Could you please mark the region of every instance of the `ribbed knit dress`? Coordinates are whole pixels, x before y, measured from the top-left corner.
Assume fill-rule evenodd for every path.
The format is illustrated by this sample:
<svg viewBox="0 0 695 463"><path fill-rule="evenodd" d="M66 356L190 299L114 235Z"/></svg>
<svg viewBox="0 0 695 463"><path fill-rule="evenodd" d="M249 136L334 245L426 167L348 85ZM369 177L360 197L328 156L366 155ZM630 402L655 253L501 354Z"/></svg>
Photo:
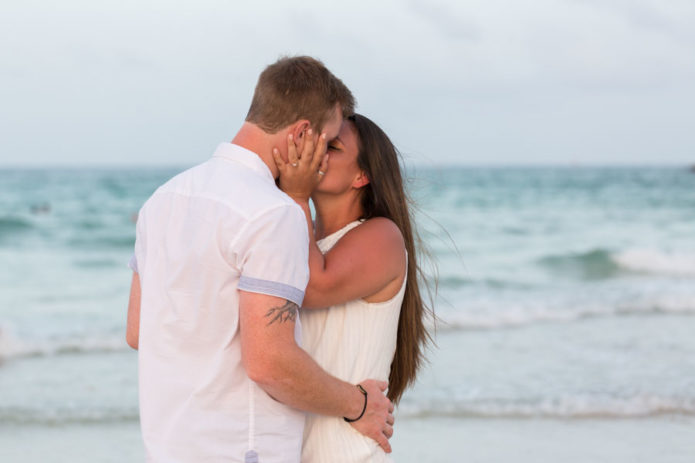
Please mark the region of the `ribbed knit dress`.
<svg viewBox="0 0 695 463"><path fill-rule="evenodd" d="M302 330L302 345L324 370L345 381L355 383L367 379L388 380L392 360L396 349L397 329L401 305L405 291L405 279L398 294L387 302L369 303L361 299L323 309L308 309L300 310ZM305 426L301 462L306 463L335 463L388 462L392 461L375 441L362 435L341 418L308 414ZM324 255L349 231L362 223L357 220L316 243Z"/></svg>

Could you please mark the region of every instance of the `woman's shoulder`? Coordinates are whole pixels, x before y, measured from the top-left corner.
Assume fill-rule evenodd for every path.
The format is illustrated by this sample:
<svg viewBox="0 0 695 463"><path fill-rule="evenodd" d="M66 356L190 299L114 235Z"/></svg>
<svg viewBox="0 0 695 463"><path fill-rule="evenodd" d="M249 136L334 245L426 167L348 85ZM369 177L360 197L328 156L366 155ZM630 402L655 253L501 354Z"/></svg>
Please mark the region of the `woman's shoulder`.
<svg viewBox="0 0 695 463"><path fill-rule="evenodd" d="M343 239L351 241L357 241L368 244L374 248L382 249L387 252L392 251L396 251L400 252L405 248L405 244L403 236L399 228L395 222L388 218L384 217L375 217L363 221L360 225L355 227L348 232Z"/></svg>

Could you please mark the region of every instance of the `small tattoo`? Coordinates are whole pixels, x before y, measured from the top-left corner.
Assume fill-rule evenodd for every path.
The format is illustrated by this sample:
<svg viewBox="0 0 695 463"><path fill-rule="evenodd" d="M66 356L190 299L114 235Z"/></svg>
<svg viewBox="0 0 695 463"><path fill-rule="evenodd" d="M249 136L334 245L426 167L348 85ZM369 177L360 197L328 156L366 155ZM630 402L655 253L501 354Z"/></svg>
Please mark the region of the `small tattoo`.
<svg viewBox="0 0 695 463"><path fill-rule="evenodd" d="M298 311L298 305L288 300L283 306L279 307L274 307L268 310L265 316L266 317L270 318L270 320L267 324L267 326L272 324L277 321L281 323L288 321L295 322Z"/></svg>

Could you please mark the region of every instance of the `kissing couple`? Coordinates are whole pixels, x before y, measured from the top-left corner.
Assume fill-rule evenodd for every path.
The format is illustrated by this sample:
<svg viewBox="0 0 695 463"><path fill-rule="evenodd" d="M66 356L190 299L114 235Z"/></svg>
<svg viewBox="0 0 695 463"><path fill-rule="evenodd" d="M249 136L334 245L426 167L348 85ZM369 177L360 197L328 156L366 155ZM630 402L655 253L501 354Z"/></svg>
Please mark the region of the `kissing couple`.
<svg viewBox="0 0 695 463"><path fill-rule="evenodd" d="M126 338L129 345L138 350L140 420L147 462L291 462L389 462L395 405L413 382L423 359L423 348L429 337L423 320L428 310L420 293L418 251L398 153L386 134L367 117L354 113L354 98L349 89L317 59L302 56L282 58L265 69L260 75L246 119L230 143L221 143L209 160L182 172L158 188L140 209L137 220Z"/></svg>

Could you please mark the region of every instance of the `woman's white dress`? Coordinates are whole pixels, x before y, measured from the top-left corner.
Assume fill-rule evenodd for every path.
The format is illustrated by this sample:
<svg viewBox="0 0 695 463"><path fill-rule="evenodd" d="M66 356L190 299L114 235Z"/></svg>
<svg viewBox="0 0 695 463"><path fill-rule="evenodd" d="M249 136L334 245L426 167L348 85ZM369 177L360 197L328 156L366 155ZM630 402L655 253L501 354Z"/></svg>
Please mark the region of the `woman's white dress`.
<svg viewBox="0 0 695 463"><path fill-rule="evenodd" d="M323 309L306 309L300 311L302 331L302 345L324 370L341 379L355 384L366 379L388 380L392 360L396 349L397 329L401 305L405 291L405 280L397 295L388 301L377 303L369 303L361 299ZM335 463L388 462L392 461L374 441L362 435L340 417L308 414L305 426L301 462L306 463ZM357 220L316 243L324 254L349 231L362 223Z"/></svg>

